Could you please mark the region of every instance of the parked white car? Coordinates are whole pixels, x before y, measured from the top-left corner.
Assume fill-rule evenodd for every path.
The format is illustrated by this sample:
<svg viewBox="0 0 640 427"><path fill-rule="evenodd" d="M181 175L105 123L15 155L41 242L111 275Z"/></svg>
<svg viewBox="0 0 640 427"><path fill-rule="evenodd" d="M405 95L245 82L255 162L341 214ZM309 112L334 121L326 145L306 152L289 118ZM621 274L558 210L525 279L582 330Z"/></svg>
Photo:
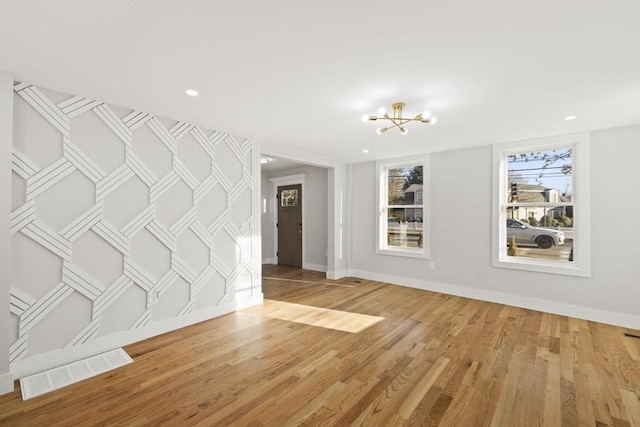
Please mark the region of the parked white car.
<svg viewBox="0 0 640 427"><path fill-rule="evenodd" d="M507 241L510 242L515 235L516 245L534 245L540 248L545 249L564 244L565 240L564 232L545 228L535 227L521 221L513 219L507 219Z"/></svg>

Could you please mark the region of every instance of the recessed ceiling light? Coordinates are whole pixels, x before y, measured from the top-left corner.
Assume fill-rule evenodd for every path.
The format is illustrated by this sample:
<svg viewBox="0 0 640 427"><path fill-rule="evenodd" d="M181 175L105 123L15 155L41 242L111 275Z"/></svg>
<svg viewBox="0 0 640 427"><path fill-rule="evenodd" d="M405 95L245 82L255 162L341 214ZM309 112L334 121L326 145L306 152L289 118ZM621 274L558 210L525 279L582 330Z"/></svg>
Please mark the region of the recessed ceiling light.
<svg viewBox="0 0 640 427"><path fill-rule="evenodd" d="M366 154L367 153L369 153L369 150L367 149L363 149L362 152Z"/></svg>
<svg viewBox="0 0 640 427"><path fill-rule="evenodd" d="M196 90L192 89L188 89L184 92L188 95L194 97L198 95L198 92Z"/></svg>
<svg viewBox="0 0 640 427"><path fill-rule="evenodd" d="M576 119L577 116L573 115L569 116L568 116L563 119L567 121L568 121Z"/></svg>

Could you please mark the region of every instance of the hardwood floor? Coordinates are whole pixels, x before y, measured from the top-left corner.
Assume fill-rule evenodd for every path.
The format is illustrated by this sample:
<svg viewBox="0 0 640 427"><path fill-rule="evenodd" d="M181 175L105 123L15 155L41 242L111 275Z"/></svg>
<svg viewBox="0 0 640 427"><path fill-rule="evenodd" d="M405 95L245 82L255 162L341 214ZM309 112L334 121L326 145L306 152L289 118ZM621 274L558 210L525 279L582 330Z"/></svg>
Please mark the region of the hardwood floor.
<svg viewBox="0 0 640 427"><path fill-rule="evenodd" d="M622 332L640 333L604 324L352 278L330 281L320 273L278 266L264 266L264 304L125 347L135 363L23 403L19 391L0 397L0 426L150 425L257 426L319 425L334 426L396 426L407 425L482 426L640 426L640 340L622 336Z"/></svg>

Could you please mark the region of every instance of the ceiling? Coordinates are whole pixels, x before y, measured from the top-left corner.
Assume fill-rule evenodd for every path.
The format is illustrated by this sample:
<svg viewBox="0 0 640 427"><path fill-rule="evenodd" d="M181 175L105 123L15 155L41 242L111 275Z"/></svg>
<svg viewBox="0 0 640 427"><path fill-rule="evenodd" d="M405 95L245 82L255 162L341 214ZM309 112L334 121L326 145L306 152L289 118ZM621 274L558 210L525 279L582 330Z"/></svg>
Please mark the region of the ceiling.
<svg viewBox="0 0 640 427"><path fill-rule="evenodd" d="M278 171L283 170L293 169L301 166L301 163L293 162L285 160L272 157L268 157L262 156L261 159L268 159L268 162L264 163L261 162L261 170L264 172L274 172Z"/></svg>
<svg viewBox="0 0 640 427"><path fill-rule="evenodd" d="M441 151L549 135L640 123L640 1L370 1L358 0L236 1L142 0L122 1L0 0L0 67L12 72L18 79L66 93L81 95L258 140L264 154L292 153L289 159L318 158L330 163L357 162L420 153ZM405 137L395 130L377 136L375 123L363 123L360 117L399 100L406 103L406 114L430 110L438 119L437 125L411 124ZM197 89L198 98L184 95L187 88ZM563 120L568 115L578 116L574 121Z"/></svg>

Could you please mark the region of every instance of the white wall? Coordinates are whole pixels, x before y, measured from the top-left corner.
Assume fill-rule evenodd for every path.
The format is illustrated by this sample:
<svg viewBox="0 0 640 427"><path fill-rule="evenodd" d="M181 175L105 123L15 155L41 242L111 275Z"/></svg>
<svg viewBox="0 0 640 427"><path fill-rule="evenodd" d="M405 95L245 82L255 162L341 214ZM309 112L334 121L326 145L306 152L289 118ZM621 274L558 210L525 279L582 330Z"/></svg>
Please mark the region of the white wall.
<svg viewBox="0 0 640 427"><path fill-rule="evenodd" d="M273 201L275 196L272 190L270 181L268 190L265 186L264 179L304 174L303 201L304 250L303 268L313 270L327 272L327 243L328 227L327 215L328 177L326 168L305 165L296 168L269 172L263 179L262 198L267 197L267 201ZM273 229L273 222L276 218L275 203L268 203L268 214L262 214L263 220L263 260L268 262L276 259L273 249L274 234ZM272 243L270 247L266 247L268 243ZM271 226L266 226L268 221Z"/></svg>
<svg viewBox="0 0 640 427"><path fill-rule="evenodd" d="M592 254L592 277L584 278L493 268L491 264L491 197L492 155L491 146L431 154L432 212L431 262L435 262L435 270L429 270L429 261L374 254L374 199L375 171L373 162L352 165L352 198L351 243L352 247L351 274L357 276L535 309L631 327L640 328L640 221L636 221L640 207L640 126L633 126L591 132Z"/></svg>
<svg viewBox="0 0 640 427"><path fill-rule="evenodd" d="M94 101L21 84L15 86L13 123L3 123L2 135L13 130L13 163L1 165L3 178L11 167L11 196L1 202L4 216L11 209L11 251L10 320L3 323L0 357L6 358L5 338L10 337L10 371L16 378L261 302L259 195L259 148L254 141ZM3 296L9 284L2 279Z"/></svg>
<svg viewBox="0 0 640 427"><path fill-rule="evenodd" d="M276 261L274 250L274 233L273 226L275 219L273 204L273 200L275 196L272 183L268 179L268 172L262 172L261 181L260 213L261 217L262 243L262 264L274 264ZM266 213L265 210L265 202L266 204Z"/></svg>
<svg viewBox="0 0 640 427"><path fill-rule="evenodd" d="M12 138L13 108L13 77L6 71L0 69L0 395L13 391L13 376L10 370L9 358L12 333L11 327L10 304L11 266L11 164Z"/></svg>
<svg viewBox="0 0 640 427"><path fill-rule="evenodd" d="M349 275L350 249L350 243L351 237L349 233L351 216L351 199L349 195L351 165L336 165L328 170L328 229L329 237L328 254L327 279L336 280Z"/></svg>

